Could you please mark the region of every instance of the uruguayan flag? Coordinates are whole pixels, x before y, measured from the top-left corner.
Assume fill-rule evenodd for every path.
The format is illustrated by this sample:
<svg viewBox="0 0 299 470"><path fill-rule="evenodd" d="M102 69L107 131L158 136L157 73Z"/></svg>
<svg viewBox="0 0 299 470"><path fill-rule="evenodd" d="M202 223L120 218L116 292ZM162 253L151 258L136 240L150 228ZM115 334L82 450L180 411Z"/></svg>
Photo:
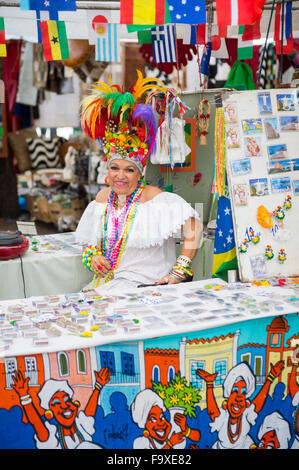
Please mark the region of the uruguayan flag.
<svg viewBox="0 0 299 470"><path fill-rule="evenodd" d="M107 26L107 31L103 37L98 37L96 44L96 61L113 62L120 62L120 48L118 40L117 23L109 23Z"/></svg>
<svg viewBox="0 0 299 470"><path fill-rule="evenodd" d="M153 55L154 63L176 62L176 45L175 30L173 25L166 25L164 26L159 26L152 29L152 37Z"/></svg>

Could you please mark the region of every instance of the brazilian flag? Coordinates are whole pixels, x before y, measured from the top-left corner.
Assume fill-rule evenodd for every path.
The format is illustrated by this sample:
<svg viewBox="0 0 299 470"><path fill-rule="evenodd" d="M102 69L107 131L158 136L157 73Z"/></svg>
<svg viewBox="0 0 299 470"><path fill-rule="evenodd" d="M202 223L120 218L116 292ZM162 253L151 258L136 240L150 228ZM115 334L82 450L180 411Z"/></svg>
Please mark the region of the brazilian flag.
<svg viewBox="0 0 299 470"><path fill-rule="evenodd" d="M230 199L226 195L221 195L218 200L216 226L214 252L213 260L212 277L217 277L227 281L228 277L227 271L231 270L237 270L238 267L235 242L233 226L233 222Z"/></svg>

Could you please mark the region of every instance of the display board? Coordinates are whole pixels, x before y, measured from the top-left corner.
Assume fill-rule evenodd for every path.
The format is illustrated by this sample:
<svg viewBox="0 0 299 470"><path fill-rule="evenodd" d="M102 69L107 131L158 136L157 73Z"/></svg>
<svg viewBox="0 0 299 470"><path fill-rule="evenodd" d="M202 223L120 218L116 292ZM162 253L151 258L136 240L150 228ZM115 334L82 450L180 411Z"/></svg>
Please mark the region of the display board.
<svg viewBox="0 0 299 470"><path fill-rule="evenodd" d="M299 104L299 89L271 89L226 93L223 97L223 105L226 129L226 165L231 202L240 279L244 282L273 277L281 277L299 274L299 254L297 236L299 225L298 211L299 205L299 128L298 120Z"/></svg>

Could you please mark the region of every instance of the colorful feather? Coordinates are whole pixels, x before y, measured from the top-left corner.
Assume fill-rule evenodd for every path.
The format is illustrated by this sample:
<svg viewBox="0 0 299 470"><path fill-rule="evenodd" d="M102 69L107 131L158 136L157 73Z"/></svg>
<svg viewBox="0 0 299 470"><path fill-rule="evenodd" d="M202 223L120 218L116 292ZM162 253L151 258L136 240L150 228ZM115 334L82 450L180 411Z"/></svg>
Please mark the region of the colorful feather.
<svg viewBox="0 0 299 470"><path fill-rule="evenodd" d="M146 140L148 143L148 153L150 154L151 151L154 150L155 145L155 141L157 129L156 120L152 107L149 105L144 104L140 104L136 106L136 107L133 113L132 120L138 120L145 125L146 131Z"/></svg>

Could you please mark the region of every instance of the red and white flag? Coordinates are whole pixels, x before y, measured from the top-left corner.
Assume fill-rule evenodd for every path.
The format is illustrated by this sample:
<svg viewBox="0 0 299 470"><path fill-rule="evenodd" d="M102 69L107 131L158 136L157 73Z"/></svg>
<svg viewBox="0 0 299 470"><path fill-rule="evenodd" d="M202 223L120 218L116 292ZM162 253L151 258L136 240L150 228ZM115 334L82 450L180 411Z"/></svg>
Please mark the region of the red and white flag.
<svg viewBox="0 0 299 470"><path fill-rule="evenodd" d="M246 25L253 24L256 20L260 18L262 13L262 8L266 0L216 0L216 6L217 22L218 26L237 25Z"/></svg>

